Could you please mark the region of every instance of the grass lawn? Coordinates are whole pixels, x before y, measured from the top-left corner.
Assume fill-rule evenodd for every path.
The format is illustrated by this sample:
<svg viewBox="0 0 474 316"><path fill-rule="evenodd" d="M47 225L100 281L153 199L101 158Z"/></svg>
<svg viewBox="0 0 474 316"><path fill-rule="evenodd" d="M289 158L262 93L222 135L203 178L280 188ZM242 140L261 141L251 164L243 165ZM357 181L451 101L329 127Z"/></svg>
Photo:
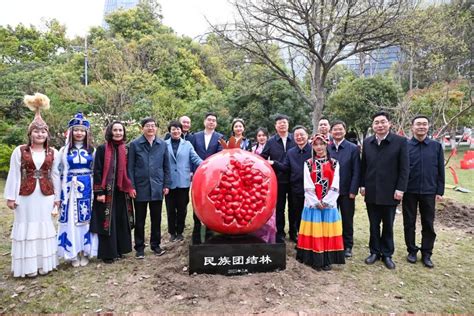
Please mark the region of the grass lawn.
<svg viewBox="0 0 474 316"><path fill-rule="evenodd" d="M362 262L368 254L368 219L362 199L358 196L355 220L355 236L354 257L343 266L335 267L331 272L317 272L297 262L294 258L293 243L287 242L287 267L285 271L232 277L203 275L187 275L187 247L192 226L192 213L189 209L185 234L187 240L179 246L163 241L168 253L161 257L152 256L148 249L145 260L137 261L131 256L111 265L105 265L98 261L92 262L87 266L75 269L63 262L56 271L46 276L33 279L14 279L10 273L10 235L13 213L6 208L4 199L0 199L0 313L46 313L143 312L216 313L280 313L284 312L329 313L474 313L474 270L471 265L474 260L474 248L473 235L459 229L446 227L436 222L437 236L433 257L436 267L431 270L423 267L420 262L414 265L405 261L406 252L403 239L402 214L397 214L395 222L395 253L393 258L398 267L393 271L387 270L380 261L369 267ZM460 193L447 189L445 197L474 205L473 194ZM474 170L457 170L461 185L474 191L472 178ZM166 220L163 220L163 240L167 239ZM0 179L0 192L3 192L4 181ZM451 178L447 173L447 184L452 183ZM455 158L451 163L459 165Z"/></svg>
<svg viewBox="0 0 474 316"><path fill-rule="evenodd" d="M474 169L460 169L460 160L463 159L464 150L458 152L456 156L451 157L446 168L446 183L445 197L456 201L462 203L467 204L474 205ZM447 168L452 167L455 171L458 177L459 181L459 186L469 189L472 193L464 193L456 191L452 189L455 185L454 178L449 170ZM448 159L449 155L449 150L445 154L445 159Z"/></svg>

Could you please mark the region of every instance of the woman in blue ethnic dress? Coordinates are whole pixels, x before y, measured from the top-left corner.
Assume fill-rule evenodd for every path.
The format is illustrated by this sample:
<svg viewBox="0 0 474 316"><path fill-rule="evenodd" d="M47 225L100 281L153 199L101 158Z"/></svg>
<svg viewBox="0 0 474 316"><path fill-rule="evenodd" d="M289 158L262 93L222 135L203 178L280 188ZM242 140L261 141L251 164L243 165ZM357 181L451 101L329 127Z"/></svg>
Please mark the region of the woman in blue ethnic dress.
<svg viewBox="0 0 474 316"><path fill-rule="evenodd" d="M93 194L93 161L94 149L92 146L92 138L90 132L90 123L83 117L82 113L77 113L73 119L71 119L68 125L68 134L65 146L59 150L61 178L61 205L59 217L58 246L58 256L70 262L75 267L88 265L89 258L97 255L97 236L90 233L89 224L91 217Z"/></svg>
<svg viewBox="0 0 474 316"><path fill-rule="evenodd" d="M313 150L313 156L304 165L304 180L305 198L297 244L297 252L296 259L301 262L310 266L317 270L331 270L331 264L345 264L344 249L342 235L342 223L341 216L337 208L337 199L339 195L339 165L336 160L330 158L327 149L328 139L322 134L316 134L313 138L312 144Z"/></svg>

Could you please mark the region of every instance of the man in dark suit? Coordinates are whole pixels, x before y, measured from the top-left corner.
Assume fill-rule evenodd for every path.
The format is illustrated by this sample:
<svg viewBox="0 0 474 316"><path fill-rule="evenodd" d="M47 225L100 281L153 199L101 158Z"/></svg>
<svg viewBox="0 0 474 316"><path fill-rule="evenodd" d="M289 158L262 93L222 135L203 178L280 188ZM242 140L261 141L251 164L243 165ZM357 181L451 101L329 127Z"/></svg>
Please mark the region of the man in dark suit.
<svg viewBox="0 0 474 316"><path fill-rule="evenodd" d="M441 200L444 193L445 179L444 154L441 144L427 137L429 128L429 120L427 116L418 115L412 121L412 128L413 138L408 141L408 149L410 164L410 171L409 175L408 186L402 202L403 210L404 235L408 253L407 261L411 263L416 263L418 250L421 250L423 264L430 269L434 267L431 257L436 237L434 229L435 207L435 202ZM422 228L421 248L417 247L415 242L416 220L418 206L420 212Z"/></svg>
<svg viewBox="0 0 474 316"><path fill-rule="evenodd" d="M210 112L205 115L204 124L205 130L195 133L192 138L191 143L199 157L203 160L216 153L222 150L222 147L219 142L223 135L215 131L217 124L217 117L215 113ZM202 224L194 212L193 216L194 222L194 226L192 236L192 240L193 244L201 244L201 228ZM206 228L206 240L212 236L212 232Z"/></svg>
<svg viewBox="0 0 474 316"><path fill-rule="evenodd" d="M328 140L332 140L330 130L331 125L330 124L329 120L326 118L321 118L318 123L318 133L323 134Z"/></svg>
<svg viewBox="0 0 474 316"><path fill-rule="evenodd" d="M293 135L296 145L288 150L285 158L283 162L269 160L269 162L278 170L289 173L290 186L292 206L288 211L290 239L296 242L301 220L301 216L304 205L304 164L312 155L312 148L308 141L308 134L307 130L304 126L298 125L293 128Z"/></svg>
<svg viewBox="0 0 474 316"><path fill-rule="evenodd" d="M370 225L370 240L369 245L371 254L365 260L366 264L372 264L382 258L387 269L394 269L395 267L392 257L394 251L393 226L396 208L402 199L408 183L409 163L407 149L407 139L390 132L391 123L389 114L385 112L378 112L372 116L372 129L376 134L365 139L363 143L361 166L361 184L360 192L365 198ZM382 221L382 233L379 229Z"/></svg>
<svg viewBox="0 0 474 316"><path fill-rule="evenodd" d="M328 147L329 155L338 161L340 166L339 173L340 180L339 185L339 195L337 203L341 213L343 228L343 235L345 254L346 258L352 257L353 237L353 220L355 208L355 198L358 192L360 177L360 153L358 147L344 138L346 134L346 124L342 121L334 121L331 126L332 143Z"/></svg>
<svg viewBox="0 0 474 316"><path fill-rule="evenodd" d="M286 156L288 150L295 146L295 143L292 134L288 132L289 124L289 120L288 116L279 114L275 118L275 127L277 134L273 136L269 139L261 153L261 157L282 163ZM289 172L279 170L274 167L278 184L276 215L276 224L277 228L276 239L276 243L284 243L285 234L284 230L285 224L285 208L287 197L288 195L288 209L292 211L293 207L291 196ZM290 239L296 242L297 232L293 230L292 224L290 227Z"/></svg>

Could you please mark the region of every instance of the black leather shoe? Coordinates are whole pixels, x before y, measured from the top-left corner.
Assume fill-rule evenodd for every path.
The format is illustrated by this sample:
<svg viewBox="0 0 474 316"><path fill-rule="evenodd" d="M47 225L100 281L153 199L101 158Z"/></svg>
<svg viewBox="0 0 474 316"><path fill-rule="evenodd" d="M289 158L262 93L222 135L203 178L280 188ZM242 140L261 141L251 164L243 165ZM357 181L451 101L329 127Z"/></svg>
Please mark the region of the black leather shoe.
<svg viewBox="0 0 474 316"><path fill-rule="evenodd" d="M161 248L159 246L153 249L152 250L153 253L157 256L162 256L166 251Z"/></svg>
<svg viewBox="0 0 474 316"><path fill-rule="evenodd" d="M407 256L407 261L410 263L415 264L417 261L417 254L415 253L409 253Z"/></svg>
<svg viewBox="0 0 474 316"><path fill-rule="evenodd" d="M375 254L373 254L369 255L365 260L365 263L369 265L374 264L376 261L380 259L379 256Z"/></svg>
<svg viewBox="0 0 474 316"><path fill-rule="evenodd" d="M326 265L322 267L323 272L324 271L328 271L332 270L332 266L330 265Z"/></svg>
<svg viewBox="0 0 474 316"><path fill-rule="evenodd" d="M430 256L422 256L422 261L425 267L429 268L431 268L429 269L434 268L434 265L432 261L431 260Z"/></svg>
<svg viewBox="0 0 474 316"><path fill-rule="evenodd" d="M284 237L278 236L277 238L276 236L275 242L278 243L283 243L284 245L285 241Z"/></svg>
<svg viewBox="0 0 474 316"><path fill-rule="evenodd" d="M395 269L395 264L390 257L385 257L384 256L383 261L385 265L388 269Z"/></svg>
<svg viewBox="0 0 474 316"><path fill-rule="evenodd" d="M346 258L351 258L352 256L352 252L351 248L346 248L344 252L345 259Z"/></svg>

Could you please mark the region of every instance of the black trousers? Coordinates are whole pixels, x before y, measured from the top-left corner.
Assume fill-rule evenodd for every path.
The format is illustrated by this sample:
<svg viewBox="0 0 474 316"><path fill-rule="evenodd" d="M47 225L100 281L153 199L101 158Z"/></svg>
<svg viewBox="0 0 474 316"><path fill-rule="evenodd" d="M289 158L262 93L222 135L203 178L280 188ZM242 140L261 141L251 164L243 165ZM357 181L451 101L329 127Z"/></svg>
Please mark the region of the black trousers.
<svg viewBox="0 0 474 316"><path fill-rule="evenodd" d="M296 237L299 232L299 231L301 220L302 211L304 207L304 202L305 198L304 195L299 194L292 192L291 196L292 206L292 211L289 211L289 222L293 227L292 229L290 225L290 237L293 237L292 232L296 232L295 233L294 237Z"/></svg>
<svg viewBox="0 0 474 316"><path fill-rule="evenodd" d="M403 208L403 217L405 242L409 253L416 253L420 249L423 254L431 256L436 236L434 229L435 209L435 195L406 193L404 195L402 204ZM415 236L417 212L418 206L420 211L422 230L421 248L416 247Z"/></svg>
<svg viewBox="0 0 474 316"><path fill-rule="evenodd" d="M393 228L394 218L395 220L396 205L381 205L369 203L366 203L370 226L370 235L369 246L371 254L375 254L384 257L392 257L394 251ZM381 232L380 225L382 222L382 230Z"/></svg>
<svg viewBox="0 0 474 316"><path fill-rule="evenodd" d="M355 199L349 198L349 195L340 195L337 201L337 205L340 210L342 219L343 233L343 240L345 249L353 249L353 220L355 209Z"/></svg>
<svg viewBox="0 0 474 316"><path fill-rule="evenodd" d="M135 226L134 233L135 243L135 247L134 247L136 251L143 251L145 247L145 226L147 211L147 207L149 204L150 212L151 223L150 242L150 248L154 249L159 247L161 242L161 226L162 200L150 201L138 201L134 200L135 212Z"/></svg>
<svg viewBox="0 0 474 316"><path fill-rule="evenodd" d="M193 245L197 245L202 243L201 231L203 224L202 226L201 222L194 212L193 211L193 215L194 225L192 235L192 243ZM205 240L209 239L214 235L213 231L205 227Z"/></svg>
<svg viewBox="0 0 474 316"><path fill-rule="evenodd" d="M187 211L187 206L189 202L189 188L176 188L174 189L170 189L168 194L165 196L165 200L166 204L168 225L168 231L170 235L182 234L184 230Z"/></svg>
<svg viewBox="0 0 474 316"><path fill-rule="evenodd" d="M276 224L277 230L276 235L276 239L284 239L285 235L285 230L284 232L285 224L285 211L286 201L288 198L288 207L289 211L288 217L289 223L291 223L290 219L294 219L293 209L293 205L291 197L290 184L288 183L278 183L277 201L276 210ZM297 231L294 231L295 227L290 224L289 229L289 233L291 237L297 237Z"/></svg>

